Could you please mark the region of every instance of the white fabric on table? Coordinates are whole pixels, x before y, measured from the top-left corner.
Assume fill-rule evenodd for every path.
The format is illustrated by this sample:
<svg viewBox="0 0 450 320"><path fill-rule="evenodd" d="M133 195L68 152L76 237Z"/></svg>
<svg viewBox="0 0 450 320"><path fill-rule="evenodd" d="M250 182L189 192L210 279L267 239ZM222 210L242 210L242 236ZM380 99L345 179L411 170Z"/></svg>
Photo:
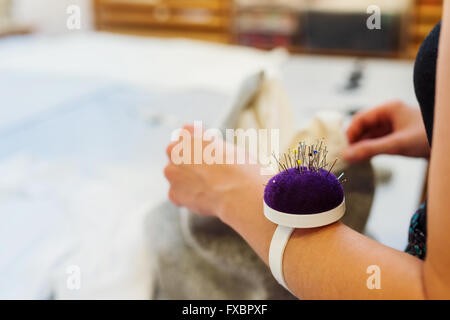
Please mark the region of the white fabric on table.
<svg viewBox="0 0 450 320"><path fill-rule="evenodd" d="M147 254L143 218L152 207L167 197L167 183L162 175L165 162L165 147L169 141L171 131L186 121L202 120L211 125L219 112L226 112L236 87L248 74L261 69L275 69L280 61L278 54L192 41L142 38L93 33L60 37L29 36L8 38L0 40L0 298L83 298L87 299L110 298L150 298L152 293L151 258ZM74 265L81 270L81 286L79 290L70 290L67 284L70 275L67 268Z"/></svg>

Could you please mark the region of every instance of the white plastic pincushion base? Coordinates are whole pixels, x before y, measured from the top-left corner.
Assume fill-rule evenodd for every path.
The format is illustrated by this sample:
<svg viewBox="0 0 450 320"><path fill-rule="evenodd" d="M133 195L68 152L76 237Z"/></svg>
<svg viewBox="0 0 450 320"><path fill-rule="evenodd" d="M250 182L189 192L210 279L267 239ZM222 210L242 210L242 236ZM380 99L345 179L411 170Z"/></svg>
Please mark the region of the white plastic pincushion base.
<svg viewBox="0 0 450 320"><path fill-rule="evenodd" d="M275 223L279 225L288 227L297 228L311 228L318 227L330 224L339 220L344 215L345 211L345 197L340 205L328 211L323 212L314 214L291 214L282 212L275 210L270 207L264 202L264 214L266 218Z"/></svg>

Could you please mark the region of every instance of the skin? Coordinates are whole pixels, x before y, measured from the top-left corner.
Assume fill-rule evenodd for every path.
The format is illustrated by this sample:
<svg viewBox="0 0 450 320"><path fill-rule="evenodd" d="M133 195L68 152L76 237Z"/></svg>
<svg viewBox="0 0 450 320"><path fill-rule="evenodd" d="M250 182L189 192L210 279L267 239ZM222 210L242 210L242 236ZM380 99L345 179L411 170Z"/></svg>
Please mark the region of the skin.
<svg viewBox="0 0 450 320"><path fill-rule="evenodd" d="M367 160L376 155L381 154L393 154L414 157L421 157L428 158L430 154L430 149L420 111L418 108L409 107L400 101L392 101L377 107L358 113L353 117L352 121L347 130L347 136L350 146L344 151L343 156L346 161L353 162Z"/></svg>
<svg viewBox="0 0 450 320"><path fill-rule="evenodd" d="M320 228L295 230L287 245L284 257L284 275L289 288L300 299L450 299L450 234L447 230L450 226L450 200L447 182L450 178L450 125L450 107L450 93L445 84L450 83L450 60L443 57L450 57L450 3L445 1L438 64L433 148L430 159L427 244L427 259L423 261L403 252L387 247L356 232L339 222ZM170 184L169 198L177 205L186 207L194 212L204 215L217 217L237 231L250 245L266 264L271 238L276 226L263 216L262 195L268 178L260 175L258 166L248 164L240 165L174 164L172 152L178 141L168 145L167 152L169 163L165 169L165 175ZM360 161L381 153L428 157L430 153L421 119L417 111L398 102L392 102L357 115L350 125L347 134L351 145L343 156L350 161ZM369 290L366 285L369 275L366 271L370 265L379 265L381 272L381 290ZM203 143L203 148L210 143L221 145L218 139ZM184 128L193 133L191 125ZM194 139L202 139L193 137L189 143L194 144Z"/></svg>
<svg viewBox="0 0 450 320"><path fill-rule="evenodd" d="M448 248L450 241L450 235L448 231L450 224L450 198L448 194L448 183L450 176L450 164L448 160L450 156L450 129L449 125L450 111L448 107L450 103L450 94L448 87L450 80L450 40L450 5L449 1L444 1L444 14L442 22L439 46L439 54L437 66L437 80L435 118L430 165L430 171L428 183L429 188L428 221L428 253L424 268L424 280L428 284L426 293L431 298L450 298L450 276L448 272L450 265L450 252Z"/></svg>

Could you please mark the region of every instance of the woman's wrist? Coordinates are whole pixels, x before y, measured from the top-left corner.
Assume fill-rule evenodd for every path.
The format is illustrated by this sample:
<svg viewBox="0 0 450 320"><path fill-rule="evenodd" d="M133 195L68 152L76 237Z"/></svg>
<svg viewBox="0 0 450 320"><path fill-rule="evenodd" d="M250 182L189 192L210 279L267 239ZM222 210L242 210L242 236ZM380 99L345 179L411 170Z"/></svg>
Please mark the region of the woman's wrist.
<svg viewBox="0 0 450 320"><path fill-rule="evenodd" d="M244 207L246 201L249 201L249 199L245 199L245 196L241 193L245 190L240 191L241 187L237 187L226 191L222 193L218 202L217 210L216 214L219 219L224 223L232 227L234 222L238 219L239 211L241 211L239 207Z"/></svg>
<svg viewBox="0 0 450 320"><path fill-rule="evenodd" d="M270 244L276 225L265 218L263 205L264 185L267 181L269 177L260 175L259 170L248 175L248 171L238 182L237 186L229 189L228 192L224 193L222 198L220 208L217 215L222 221L233 229L245 239L249 243L264 262L268 264L268 255Z"/></svg>
<svg viewBox="0 0 450 320"><path fill-rule="evenodd" d="M243 172L242 178L237 181L235 181L226 188L221 191L219 198L216 215L222 222L232 227L238 221L240 216L241 216L250 210L254 210L260 208L262 211L262 205L264 190L264 185L267 180L264 176L260 175L259 170L250 170L253 172Z"/></svg>

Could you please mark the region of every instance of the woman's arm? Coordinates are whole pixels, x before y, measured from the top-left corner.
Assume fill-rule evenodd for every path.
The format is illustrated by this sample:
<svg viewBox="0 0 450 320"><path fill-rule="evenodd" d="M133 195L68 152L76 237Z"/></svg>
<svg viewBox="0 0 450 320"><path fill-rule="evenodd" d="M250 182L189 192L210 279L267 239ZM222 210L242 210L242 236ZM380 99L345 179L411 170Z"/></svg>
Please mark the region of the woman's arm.
<svg viewBox="0 0 450 320"><path fill-rule="evenodd" d="M422 261L410 255L382 245L354 231L341 223L336 223L329 226L313 229L297 229L293 234L287 246L284 257L284 273L287 284L297 297L311 299L421 299L425 298L422 277ZM224 195L225 203L221 208L219 217L239 233L250 244L263 260L267 263L270 243L276 225L266 219L263 214L262 199L264 178L255 173L249 183L241 183L230 189L234 190ZM365 272L370 265L379 265L381 272L381 289L369 290L366 284L370 275ZM259 182L255 181L259 177Z"/></svg>
<svg viewBox="0 0 450 320"><path fill-rule="evenodd" d="M408 254L386 247L355 232L340 223L317 229L296 230L288 245L285 253L284 266L285 277L289 287L300 297L311 298L415 298L450 299L450 293L450 2L444 0L444 10L441 29L437 70L437 82L433 143L430 164L428 207L427 257L424 263ZM228 212L224 220L237 230L257 251L266 262L271 235L276 227L262 217L262 208L255 203L248 211L245 219L236 217L239 213ZM378 265L381 270L381 290L368 290L364 283L367 278L365 271L370 264ZM251 224L258 225L259 229L273 231L264 237L256 228L250 228Z"/></svg>
<svg viewBox="0 0 450 320"><path fill-rule="evenodd" d="M425 297L424 290L422 261L407 254L384 246L354 231L339 222L329 226L313 229L296 230L288 243L284 257L284 272L287 284L296 295L301 298L334 299L421 299ZM267 181L267 177L261 176L257 165L241 165L175 164L171 161L165 170L165 174L170 183L169 197L175 204L184 206L200 214L216 216L237 231L251 246L267 264L270 242L276 226L263 216L263 184ZM381 289L369 290L366 284L370 275L365 272L370 265L377 265L381 271ZM179 152L180 143L176 142L168 147L167 152L170 159L174 159L172 152ZM196 144L193 139L187 143L192 146ZM193 128L188 127L189 132L193 133Z"/></svg>
<svg viewBox="0 0 450 320"><path fill-rule="evenodd" d="M450 184L450 60L450 1L444 1L444 11L441 28L438 56L435 107L434 126L429 179L428 183L429 189L428 195L427 218L427 257L424 267L424 271L427 295L431 298L450 298Z"/></svg>

